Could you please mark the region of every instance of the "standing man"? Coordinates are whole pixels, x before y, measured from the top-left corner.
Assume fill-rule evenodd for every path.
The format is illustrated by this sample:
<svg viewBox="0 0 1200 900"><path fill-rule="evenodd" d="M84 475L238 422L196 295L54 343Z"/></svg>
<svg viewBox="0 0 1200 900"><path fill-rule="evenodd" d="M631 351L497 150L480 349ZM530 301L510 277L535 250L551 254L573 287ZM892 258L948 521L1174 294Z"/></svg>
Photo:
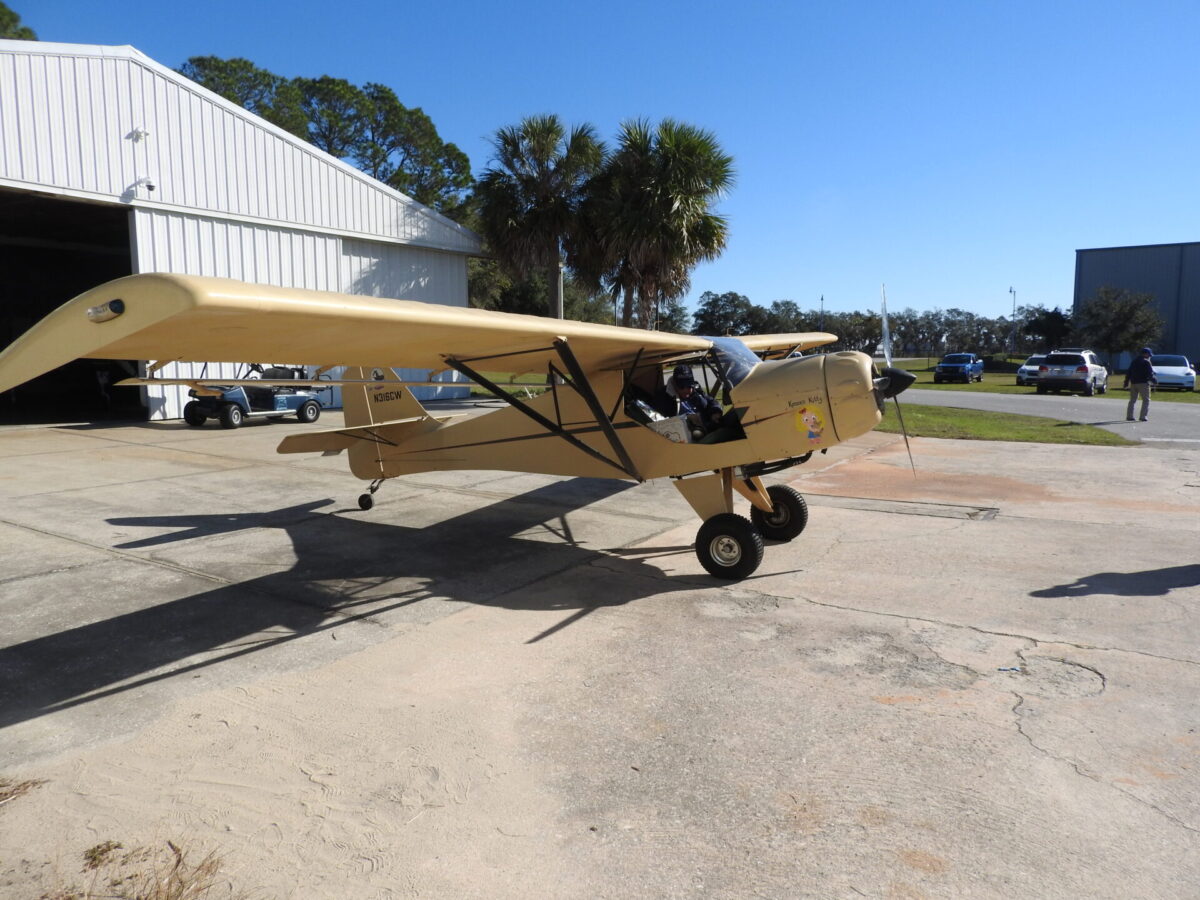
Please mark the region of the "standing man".
<svg viewBox="0 0 1200 900"><path fill-rule="evenodd" d="M1132 361L1125 376L1124 386L1129 389L1130 393L1127 409L1127 421L1134 421L1134 407L1137 399L1141 397L1140 421L1146 421L1150 399L1151 386L1157 384L1151 360L1152 356L1152 348L1145 347L1140 350L1140 357Z"/></svg>

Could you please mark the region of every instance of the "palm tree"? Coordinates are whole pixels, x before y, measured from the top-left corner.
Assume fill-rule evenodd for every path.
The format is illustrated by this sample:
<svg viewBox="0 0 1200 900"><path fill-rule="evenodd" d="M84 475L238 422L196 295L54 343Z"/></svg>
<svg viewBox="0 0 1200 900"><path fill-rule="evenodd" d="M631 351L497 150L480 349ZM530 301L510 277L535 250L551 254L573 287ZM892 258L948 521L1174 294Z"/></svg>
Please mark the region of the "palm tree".
<svg viewBox="0 0 1200 900"><path fill-rule="evenodd" d="M556 115L528 117L518 125L500 129L493 140L494 164L487 169L476 187L482 233L503 267L519 278L527 279L536 271L543 271L553 300L551 314L561 319L563 305L559 274L564 244L574 230L583 186L598 170L604 158L604 148L591 125L576 126L568 132Z"/></svg>
<svg viewBox="0 0 1200 900"><path fill-rule="evenodd" d="M698 262L718 257L727 242L727 220L712 211L713 204L730 189L733 179L732 159L722 151L713 134L704 130L666 118L655 129L644 119L622 124L616 149L601 172L591 181L581 217L583 226L572 245L573 263L581 274L624 299L621 322L632 325L637 300L637 321L642 327L653 328L664 303L682 296L688 289L690 272Z"/></svg>

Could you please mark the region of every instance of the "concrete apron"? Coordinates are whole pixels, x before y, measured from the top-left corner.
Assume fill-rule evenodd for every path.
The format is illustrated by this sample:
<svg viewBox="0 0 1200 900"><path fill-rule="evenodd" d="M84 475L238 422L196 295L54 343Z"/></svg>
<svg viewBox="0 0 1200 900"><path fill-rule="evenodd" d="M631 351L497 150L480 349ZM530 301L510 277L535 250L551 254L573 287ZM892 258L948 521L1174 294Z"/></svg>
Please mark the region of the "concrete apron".
<svg viewBox="0 0 1200 900"><path fill-rule="evenodd" d="M353 502L362 488L335 458L276 456L273 446L297 424L256 423L234 432L166 424L119 427L35 428L0 431L0 777L46 781L0 808L0 885L35 897L72 865L42 867L110 838L130 846L176 835L223 852L231 881L276 896L719 896L1070 897L1189 896L1200 879L1199 678L1200 452L913 440L918 477L894 436L868 435L781 476L808 497L810 526L794 543L770 546L757 576L734 586L708 578L691 552L698 523L672 487L475 472L425 475L386 483L367 514Z"/></svg>

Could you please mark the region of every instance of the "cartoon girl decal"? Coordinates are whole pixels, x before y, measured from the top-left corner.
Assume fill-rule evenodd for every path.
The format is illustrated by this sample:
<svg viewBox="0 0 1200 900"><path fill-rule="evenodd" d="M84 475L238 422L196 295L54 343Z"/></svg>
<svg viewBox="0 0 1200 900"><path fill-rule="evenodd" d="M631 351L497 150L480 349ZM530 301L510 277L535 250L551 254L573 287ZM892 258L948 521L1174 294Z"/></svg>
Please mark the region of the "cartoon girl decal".
<svg viewBox="0 0 1200 900"><path fill-rule="evenodd" d="M822 439L824 423L818 411L803 406L797 413L797 430L806 430L808 439L812 443L819 443Z"/></svg>

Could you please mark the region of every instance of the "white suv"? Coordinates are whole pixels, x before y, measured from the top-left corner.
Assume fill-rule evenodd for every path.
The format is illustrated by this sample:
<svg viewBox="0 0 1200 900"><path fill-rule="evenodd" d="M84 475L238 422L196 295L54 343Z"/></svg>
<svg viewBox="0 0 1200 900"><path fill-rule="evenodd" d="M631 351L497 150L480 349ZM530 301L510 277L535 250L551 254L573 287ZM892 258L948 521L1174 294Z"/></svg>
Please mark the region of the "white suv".
<svg viewBox="0 0 1200 900"><path fill-rule="evenodd" d="M1092 351L1076 348L1069 348L1049 352L1039 366L1036 388L1038 394L1054 391L1077 392L1085 396L1107 393L1108 372Z"/></svg>

